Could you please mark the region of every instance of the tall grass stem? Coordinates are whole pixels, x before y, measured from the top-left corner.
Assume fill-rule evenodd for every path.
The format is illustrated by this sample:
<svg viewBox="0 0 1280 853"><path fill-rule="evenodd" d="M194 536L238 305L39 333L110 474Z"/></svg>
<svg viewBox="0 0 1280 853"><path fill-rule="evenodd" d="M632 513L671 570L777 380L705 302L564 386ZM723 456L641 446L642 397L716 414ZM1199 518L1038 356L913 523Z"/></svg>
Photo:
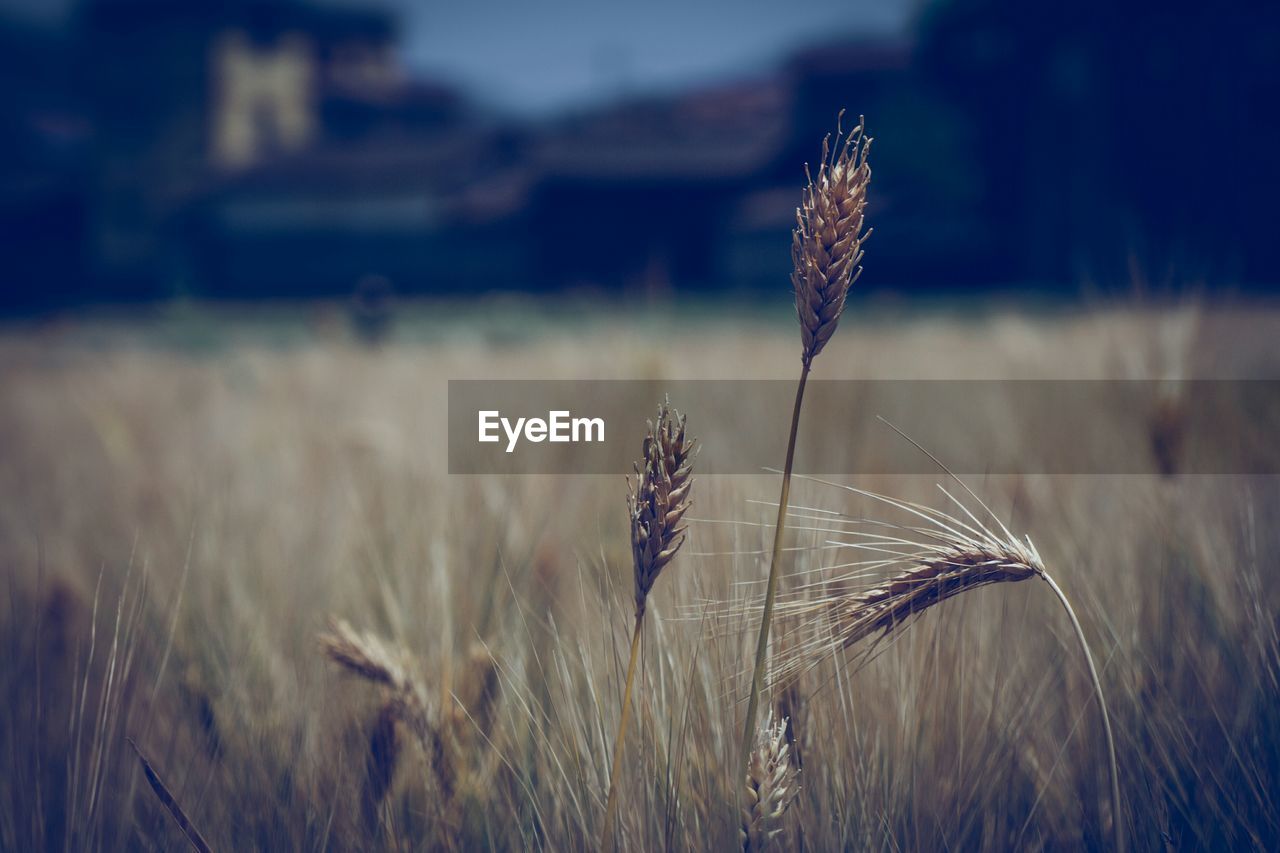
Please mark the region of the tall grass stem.
<svg viewBox="0 0 1280 853"><path fill-rule="evenodd" d="M1118 777L1118 768L1112 729L1100 679L1081 625L1067 597L1058 585L1048 573L1042 571L1040 575L1054 593L1066 611L1069 617L1087 663L1094 691L1101 711L1108 752L1114 849L1119 853L1123 850L1123 830Z"/></svg>
<svg viewBox="0 0 1280 853"><path fill-rule="evenodd" d="M788 510L790 486L798 428L804 393L811 365L807 359L802 362L802 370L797 386L784 467L765 599L757 643L753 673L740 751L739 771L736 778L743 779L747 774L756 730L755 725L767 654L773 607L776 595L786 515Z"/></svg>
<svg viewBox="0 0 1280 853"><path fill-rule="evenodd" d="M612 827L617 805L618 778L621 768L621 760L625 745L624 739L630 712L632 690L637 663L643 622L643 613L638 613L635 622L626 677L618 730L615 740L615 749L610 776L610 785L607 799L604 825L601 838L601 849L612 849Z"/></svg>

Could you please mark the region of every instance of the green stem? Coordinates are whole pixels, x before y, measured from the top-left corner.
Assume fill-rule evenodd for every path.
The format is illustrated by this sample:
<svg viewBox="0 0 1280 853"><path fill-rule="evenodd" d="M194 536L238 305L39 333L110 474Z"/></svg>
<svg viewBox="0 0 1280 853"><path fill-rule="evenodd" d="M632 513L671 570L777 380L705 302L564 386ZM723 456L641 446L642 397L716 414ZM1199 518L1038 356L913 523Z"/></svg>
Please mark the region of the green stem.
<svg viewBox="0 0 1280 853"><path fill-rule="evenodd" d="M785 521L788 508L790 485L802 400L810 369L809 363L805 360L797 387L791 423L781 488L770 567L758 640L750 693L741 745L738 782L746 777L752 746L754 742L755 726L767 652L772 613L777 589ZM735 785L734 790L741 786Z"/></svg>
<svg viewBox="0 0 1280 853"><path fill-rule="evenodd" d="M604 827L601 838L600 849L612 849L612 826L617 804L617 783L624 747L624 739L628 721L633 683L640 643L643 613L637 613L630 651L630 657L626 677L619 726L615 742L615 750L610 777L610 786L607 800Z"/></svg>
<svg viewBox="0 0 1280 853"><path fill-rule="evenodd" d="M1057 583L1046 573L1042 572L1041 576L1053 591L1068 614L1078 640L1085 656L1094 691L1101 710L1106 741L1108 750L1111 796L1114 850L1120 853L1123 849L1123 831L1118 778L1118 769L1112 730L1099 676L1080 623L1069 601Z"/></svg>

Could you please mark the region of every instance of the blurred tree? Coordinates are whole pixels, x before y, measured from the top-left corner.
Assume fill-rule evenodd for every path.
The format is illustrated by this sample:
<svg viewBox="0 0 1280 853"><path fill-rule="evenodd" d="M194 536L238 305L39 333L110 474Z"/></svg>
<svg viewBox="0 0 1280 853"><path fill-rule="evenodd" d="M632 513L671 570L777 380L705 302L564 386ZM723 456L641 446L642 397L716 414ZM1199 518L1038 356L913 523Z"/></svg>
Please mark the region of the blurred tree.
<svg viewBox="0 0 1280 853"><path fill-rule="evenodd" d="M920 20L922 70L939 90L960 107L975 128L985 182L983 212L1008 236L1023 274L1035 277L1107 279L1129 273L1134 262L1142 273L1163 279L1176 269L1179 284L1195 278L1213 282L1274 278L1278 258L1267 186L1276 185L1278 129L1274 106L1280 99L1280 6L1254 3L1203 5L1087 0L1071 4L1029 4L1006 0L942 0L926 8Z"/></svg>

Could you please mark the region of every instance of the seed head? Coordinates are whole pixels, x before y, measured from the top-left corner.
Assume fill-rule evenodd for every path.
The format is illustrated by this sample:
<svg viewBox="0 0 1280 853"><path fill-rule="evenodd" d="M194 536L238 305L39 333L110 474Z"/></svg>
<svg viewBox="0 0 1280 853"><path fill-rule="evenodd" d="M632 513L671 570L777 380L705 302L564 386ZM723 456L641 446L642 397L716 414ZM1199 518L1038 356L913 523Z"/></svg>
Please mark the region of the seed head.
<svg viewBox="0 0 1280 853"><path fill-rule="evenodd" d="M830 137L824 138L821 164L815 177L806 170L809 180L803 192L801 205L797 210L797 224L793 232L792 256L793 266L792 281L803 343L802 360L807 367L820 352L836 329L849 289L861 274L862 244L871 232L863 233L864 211L871 172L867 158L872 140L864 134L864 119L841 140L839 129L833 145Z"/></svg>
<svg viewBox="0 0 1280 853"><path fill-rule="evenodd" d="M628 478L628 499L635 578L636 618L644 614L648 594L657 578L683 543L686 527L681 520L690 504L691 465L696 443L686 434L686 419L665 402L659 406L657 422L650 421L642 450L643 460L635 465L636 479Z"/></svg>
<svg viewBox="0 0 1280 853"><path fill-rule="evenodd" d="M775 685L786 685L813 666L867 641L862 660L881 642L898 634L923 612L949 598L989 584L1021 581L1044 574L1042 559L1029 539L1018 539L993 516L997 529L979 521L944 489L940 489L959 509L958 515L846 486L841 488L906 512L915 520L908 526L879 521L867 529L855 520L834 521L828 546L864 554L869 558L844 563L845 575L802 585L788 600L778 602L777 610L783 625L784 652L770 676Z"/></svg>
<svg viewBox="0 0 1280 853"><path fill-rule="evenodd" d="M765 719L749 761L746 780L746 803L743 809L741 832L742 850L747 851L763 850L783 830L782 821L786 811L798 793L797 771L790 761L789 747L785 735L787 724L785 718L775 722L771 715Z"/></svg>

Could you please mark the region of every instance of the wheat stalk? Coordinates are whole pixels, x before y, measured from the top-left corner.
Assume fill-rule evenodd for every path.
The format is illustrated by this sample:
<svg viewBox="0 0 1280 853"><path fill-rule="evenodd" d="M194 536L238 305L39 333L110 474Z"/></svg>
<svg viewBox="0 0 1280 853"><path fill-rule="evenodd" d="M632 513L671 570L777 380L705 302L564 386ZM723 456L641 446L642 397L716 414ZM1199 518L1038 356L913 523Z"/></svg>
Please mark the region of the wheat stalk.
<svg viewBox="0 0 1280 853"><path fill-rule="evenodd" d="M612 827L617 805L617 788L631 701L631 696L648 596L657 578L683 544L686 527L682 518L689 507L692 482L692 460L696 452L695 441L687 435L686 418L664 401L659 407L657 422L650 421L642 447L642 462L635 464L635 481L629 478L627 503L630 522L635 594L634 625L606 805L601 847L607 847L612 841Z"/></svg>
<svg viewBox="0 0 1280 853"><path fill-rule="evenodd" d="M865 206L871 170L867 159L872 139L865 135L865 120L860 118L859 125L842 138L838 128L834 144L829 137L823 141L822 159L815 179L806 166L807 184L804 190L792 239L792 282L802 341L801 370L794 402L782 480L772 553L740 750L740 766L744 773L750 756L760 692L763 683L773 605L775 600L797 433L804 393L812 362L834 334L845 305L848 291L861 274L862 244L871 232L863 232Z"/></svg>
<svg viewBox="0 0 1280 853"><path fill-rule="evenodd" d="M775 723L772 713L765 718L749 760L746 776L746 804L743 809L740 836L744 853L765 849L783 830L782 822L786 811L798 793L797 770L792 764L787 736L787 719L780 719Z"/></svg>

